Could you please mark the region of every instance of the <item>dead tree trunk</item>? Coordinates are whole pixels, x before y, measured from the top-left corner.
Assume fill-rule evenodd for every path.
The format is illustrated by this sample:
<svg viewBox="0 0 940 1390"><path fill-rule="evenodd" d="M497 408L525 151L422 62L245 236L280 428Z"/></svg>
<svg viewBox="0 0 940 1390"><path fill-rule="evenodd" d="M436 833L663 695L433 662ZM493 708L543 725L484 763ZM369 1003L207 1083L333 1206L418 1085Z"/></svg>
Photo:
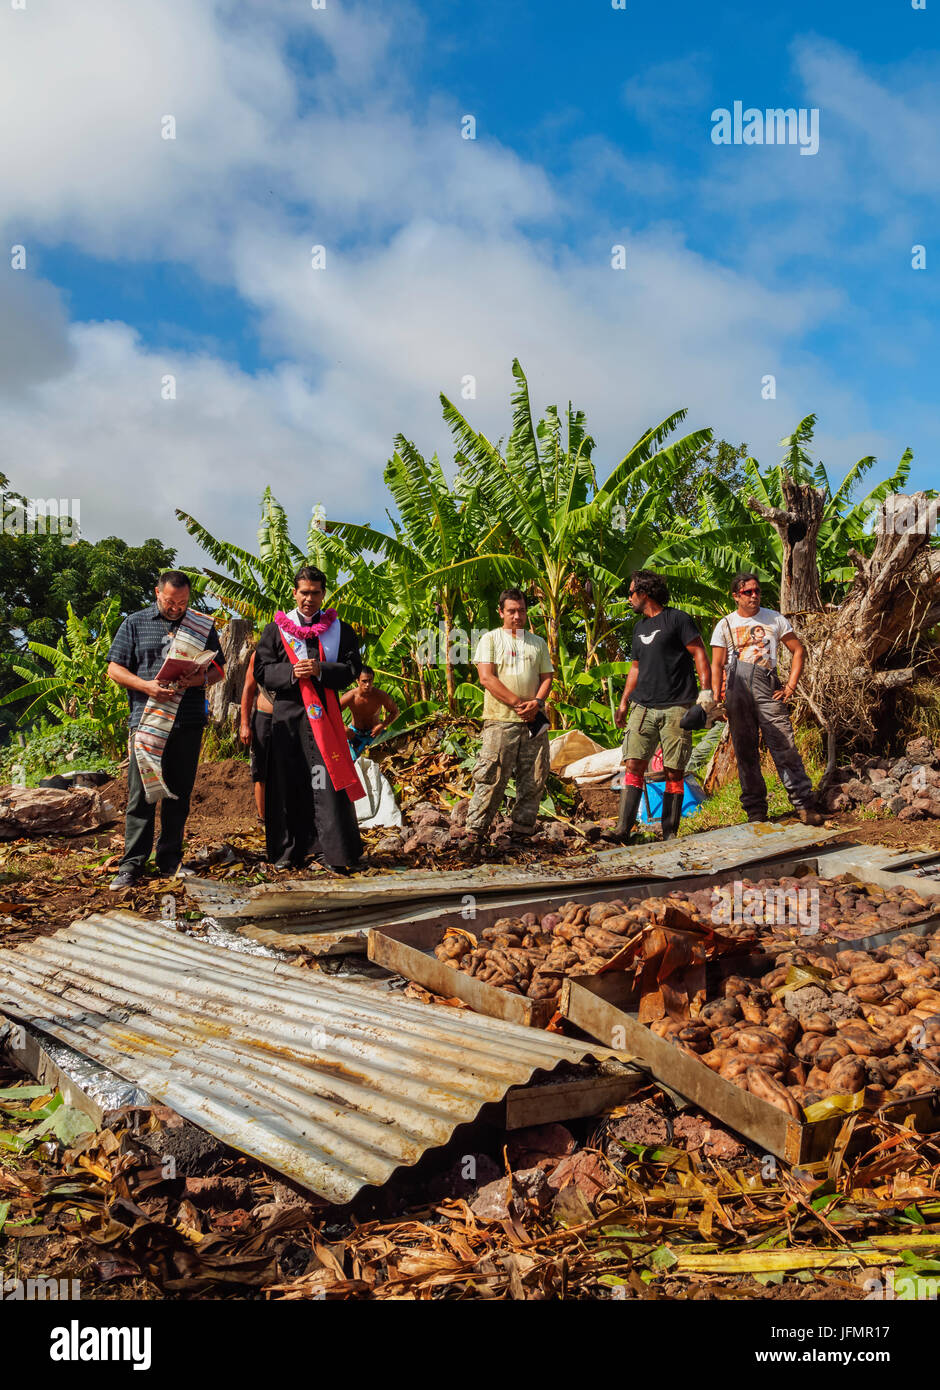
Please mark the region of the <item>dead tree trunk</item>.
<svg viewBox="0 0 940 1390"><path fill-rule="evenodd" d="M940 621L940 550L930 544L937 522L937 503L929 501L921 491L910 496L891 495L881 507L875 524L876 544L869 559L850 549L849 556L856 569L856 581L839 610L840 625L853 635L872 665L910 648L918 635Z"/></svg>
<svg viewBox="0 0 940 1390"><path fill-rule="evenodd" d="M209 715L213 723L226 724L232 721L232 706L238 707L240 703L247 667L254 650L254 623L249 619L233 618L220 630L220 642L225 660L223 678L208 689Z"/></svg>
<svg viewBox="0 0 940 1390"><path fill-rule="evenodd" d="M774 526L780 536L782 547L780 610L784 615L819 611L823 606L819 583L816 550L818 533L822 522L825 504L824 492L812 485L796 484L785 470L782 478L785 509L770 507L752 497L748 497L746 505Z"/></svg>

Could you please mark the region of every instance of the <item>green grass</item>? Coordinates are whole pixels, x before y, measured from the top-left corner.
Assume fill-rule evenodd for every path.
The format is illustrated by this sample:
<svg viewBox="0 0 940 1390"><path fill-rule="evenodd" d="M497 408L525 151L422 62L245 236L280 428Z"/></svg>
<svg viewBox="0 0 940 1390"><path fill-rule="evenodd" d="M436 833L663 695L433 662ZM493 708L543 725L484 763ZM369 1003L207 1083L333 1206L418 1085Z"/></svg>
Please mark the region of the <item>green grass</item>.
<svg viewBox="0 0 940 1390"><path fill-rule="evenodd" d="M200 760L204 762L221 761L233 758L248 762L249 756L238 735L238 726L226 723L220 726L210 722L206 727L200 753Z"/></svg>
<svg viewBox="0 0 940 1390"><path fill-rule="evenodd" d="M740 782L736 779L721 787L708 799L694 816L684 817L680 823L679 834L684 835L744 823L747 818L740 804ZM816 729L807 730L799 729L797 733L797 744L809 777L815 786L825 770L821 733ZM768 813L770 817L791 813L793 809L789 797L776 773L769 755L762 755L761 768L768 790ZM871 813L871 818L875 819L878 813Z"/></svg>

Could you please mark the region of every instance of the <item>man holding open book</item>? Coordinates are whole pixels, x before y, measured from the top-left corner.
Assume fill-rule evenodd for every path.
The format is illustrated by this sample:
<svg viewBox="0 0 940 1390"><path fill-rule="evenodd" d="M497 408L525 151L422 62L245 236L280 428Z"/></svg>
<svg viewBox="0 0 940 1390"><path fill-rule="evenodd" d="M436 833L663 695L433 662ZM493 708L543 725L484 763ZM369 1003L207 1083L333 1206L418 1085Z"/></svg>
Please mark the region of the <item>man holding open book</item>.
<svg viewBox="0 0 940 1390"><path fill-rule="evenodd" d="M199 758L202 735L207 720L205 689L222 677L223 655L212 617L189 608L190 582L183 572L169 570L160 575L155 589L156 603L124 619L109 652L108 677L127 690L130 705L129 736L128 798L125 829L125 851L119 871L109 886L115 891L132 887L141 880L154 842L156 803L161 802L161 821L155 856L158 874L168 876L181 871L183 835Z"/></svg>

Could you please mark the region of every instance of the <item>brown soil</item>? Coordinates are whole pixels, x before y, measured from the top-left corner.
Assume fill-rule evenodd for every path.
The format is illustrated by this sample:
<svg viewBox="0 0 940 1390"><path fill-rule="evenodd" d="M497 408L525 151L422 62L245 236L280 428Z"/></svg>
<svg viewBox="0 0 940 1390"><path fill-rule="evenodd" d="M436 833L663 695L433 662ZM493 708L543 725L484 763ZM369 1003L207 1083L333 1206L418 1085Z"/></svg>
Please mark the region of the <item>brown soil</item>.
<svg viewBox="0 0 940 1390"><path fill-rule="evenodd" d="M619 793L612 790L608 787L602 785L597 787L581 787L580 792L586 818L598 820L617 816L619 811Z"/></svg>
<svg viewBox="0 0 940 1390"><path fill-rule="evenodd" d="M257 824L248 760L232 759L201 763L197 771L187 823L187 839L209 838L217 842L232 834L242 833L254 828ZM127 775L125 771L102 788L104 797L124 816L128 794Z"/></svg>
<svg viewBox="0 0 940 1390"><path fill-rule="evenodd" d="M894 817L859 819L856 813L845 813L827 817L827 824L833 824L848 831L847 839L864 844L879 844L894 848L899 852L923 850L926 854L940 852L940 820L898 821Z"/></svg>

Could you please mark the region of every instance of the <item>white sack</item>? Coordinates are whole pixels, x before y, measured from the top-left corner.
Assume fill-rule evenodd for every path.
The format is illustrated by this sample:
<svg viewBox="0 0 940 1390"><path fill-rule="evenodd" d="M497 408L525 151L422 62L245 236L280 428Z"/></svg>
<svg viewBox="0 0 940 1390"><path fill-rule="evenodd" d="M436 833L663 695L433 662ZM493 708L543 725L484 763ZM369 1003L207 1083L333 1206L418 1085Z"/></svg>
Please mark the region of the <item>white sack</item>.
<svg viewBox="0 0 940 1390"><path fill-rule="evenodd" d="M353 763L367 796L354 802L358 822L363 828L401 827L402 816L395 799L391 784L381 771L379 765L363 754Z"/></svg>
<svg viewBox="0 0 940 1390"><path fill-rule="evenodd" d="M603 751L603 746L578 730L569 730L550 739L550 765L551 771L561 775L570 775L564 770L568 764L581 760L595 753Z"/></svg>

